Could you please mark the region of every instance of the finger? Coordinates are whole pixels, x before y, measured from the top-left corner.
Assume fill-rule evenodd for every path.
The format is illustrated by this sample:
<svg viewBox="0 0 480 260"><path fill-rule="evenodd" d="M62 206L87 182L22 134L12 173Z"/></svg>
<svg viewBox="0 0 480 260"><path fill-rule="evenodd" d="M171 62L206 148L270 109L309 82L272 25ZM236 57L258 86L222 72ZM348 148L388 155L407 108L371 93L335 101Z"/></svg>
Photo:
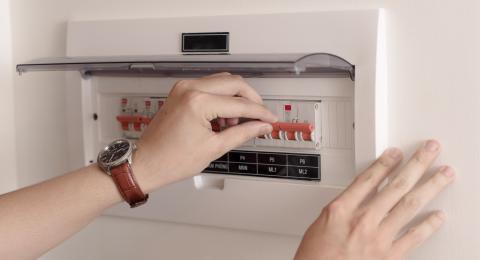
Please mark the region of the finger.
<svg viewBox="0 0 480 260"><path fill-rule="evenodd" d="M404 226L414 218L424 206L434 198L452 182L455 176L453 169L447 166L443 166L440 170L421 185L415 188L409 193L403 197L397 205L393 209L384 220L381 225L382 229L390 236L395 236L400 230Z"/></svg>
<svg viewBox="0 0 480 260"><path fill-rule="evenodd" d="M377 194L367 206L367 213L376 223L380 223L388 212L392 209L405 194L410 191L437 157L440 151L440 144L434 140L429 140L421 147L420 147L408 162L396 176Z"/></svg>
<svg viewBox="0 0 480 260"><path fill-rule="evenodd" d="M263 100L257 92L240 76L236 75L225 74L217 75L215 76L211 75L210 77L206 77L195 80L188 85L192 89L214 94L220 95L237 96L243 97L257 103L262 104Z"/></svg>
<svg viewBox="0 0 480 260"><path fill-rule="evenodd" d="M216 119L218 123L220 128L223 129L226 125L226 119L224 118L218 118Z"/></svg>
<svg viewBox="0 0 480 260"><path fill-rule="evenodd" d="M227 72L219 72L221 73L216 73L212 74L202 77L203 78L211 78L215 77L228 75L232 75L231 73Z"/></svg>
<svg viewBox="0 0 480 260"><path fill-rule="evenodd" d="M217 139L218 146L216 146L220 148L219 154L223 154L243 144L249 140L258 136L264 135L268 133L272 132L273 129L271 124L259 121L249 121L232 127L228 128L221 132L216 135Z"/></svg>
<svg viewBox="0 0 480 260"><path fill-rule="evenodd" d="M445 215L442 211L438 211L431 214L421 223L404 234L404 235L394 242L391 252L395 256L394 259L404 259L411 251L419 246L429 238L434 233L441 227L445 220Z"/></svg>
<svg viewBox="0 0 480 260"><path fill-rule="evenodd" d="M356 209L367 197L371 192L375 191L378 187L389 174L392 171L396 168L403 158L402 152L399 149L391 148L387 150L366 170L362 174L358 175L352 184L339 196L338 200L343 201L346 208L351 209Z"/></svg>
<svg viewBox="0 0 480 260"><path fill-rule="evenodd" d="M217 118L238 118L240 117L259 120L270 123L273 123L277 121L277 117L264 106L241 97L232 97L216 95L208 95L204 101L204 109L205 115L207 120L210 121Z"/></svg>
<svg viewBox="0 0 480 260"><path fill-rule="evenodd" d="M228 118L227 120L226 118L226 123L229 127L231 126L238 125L239 123L239 118Z"/></svg>

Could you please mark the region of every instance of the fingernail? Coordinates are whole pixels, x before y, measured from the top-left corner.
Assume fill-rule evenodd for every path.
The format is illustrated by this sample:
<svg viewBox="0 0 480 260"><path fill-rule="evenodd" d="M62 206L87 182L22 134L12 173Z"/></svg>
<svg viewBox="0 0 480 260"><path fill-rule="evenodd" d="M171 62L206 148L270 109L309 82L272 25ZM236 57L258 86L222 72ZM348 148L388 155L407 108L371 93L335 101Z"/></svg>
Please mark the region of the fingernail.
<svg viewBox="0 0 480 260"><path fill-rule="evenodd" d="M446 166L443 166L440 170L445 176L450 178L454 176L455 174L454 170L450 167Z"/></svg>
<svg viewBox="0 0 480 260"><path fill-rule="evenodd" d="M386 155L392 158L397 160L401 158L401 151L399 149L395 148L390 148L385 151L385 153Z"/></svg>
<svg viewBox="0 0 480 260"><path fill-rule="evenodd" d="M439 146L438 142L433 140L430 140L426 142L424 147L425 147L426 150L430 152L434 152L438 150Z"/></svg>

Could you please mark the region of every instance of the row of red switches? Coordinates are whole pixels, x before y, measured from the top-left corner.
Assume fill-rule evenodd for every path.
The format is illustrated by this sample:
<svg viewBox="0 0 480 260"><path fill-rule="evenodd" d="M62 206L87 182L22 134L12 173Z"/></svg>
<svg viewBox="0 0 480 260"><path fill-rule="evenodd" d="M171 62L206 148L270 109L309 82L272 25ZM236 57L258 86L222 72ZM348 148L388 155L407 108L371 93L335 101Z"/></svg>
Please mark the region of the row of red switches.
<svg viewBox="0 0 480 260"><path fill-rule="evenodd" d="M314 138L314 126L309 123L300 123L280 122L272 123L273 129L272 133L266 135L260 138L271 139L289 140L304 141L312 141Z"/></svg>
<svg viewBox="0 0 480 260"><path fill-rule="evenodd" d="M127 115L120 115L115 118L121 123L122 128L124 131L128 131L131 124L133 125L135 131L141 131L142 129L142 124L148 126L152 119L153 118L141 116Z"/></svg>
<svg viewBox="0 0 480 260"><path fill-rule="evenodd" d="M281 122L277 122L272 124L273 128L273 131L277 131L296 132L301 132L309 134L313 132L314 131L314 127L312 124L308 123L297 123Z"/></svg>
<svg viewBox="0 0 480 260"><path fill-rule="evenodd" d="M314 133L314 126L309 123L297 123L281 122L272 123L273 131L269 134L260 137L260 138L271 139L288 140L307 141L311 141L315 138L313 137ZM221 128L217 121L212 121L211 123L213 132L217 132L221 131Z"/></svg>

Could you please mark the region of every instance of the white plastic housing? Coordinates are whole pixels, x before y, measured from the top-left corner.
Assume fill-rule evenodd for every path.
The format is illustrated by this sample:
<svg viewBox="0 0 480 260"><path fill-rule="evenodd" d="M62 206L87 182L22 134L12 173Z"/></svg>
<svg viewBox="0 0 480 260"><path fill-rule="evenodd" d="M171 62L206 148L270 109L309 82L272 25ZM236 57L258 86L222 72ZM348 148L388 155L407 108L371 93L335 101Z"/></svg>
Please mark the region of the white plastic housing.
<svg viewBox="0 0 480 260"><path fill-rule="evenodd" d="M68 56L104 56L170 54L179 54L180 48L179 37L182 32L202 32L229 31L231 36L230 49L232 53L310 53L323 52L336 54L355 65L355 82L348 78L247 78L248 82L267 100L305 101L322 104L320 113L314 114L306 113L304 117L315 118L320 145L315 147L307 145L247 144L239 149L286 152L313 153L321 154L321 182L210 174L203 174L176 184L162 188L152 194L149 203L133 211L125 205L119 205L106 212L111 215L184 223L297 235L301 234L319 213L322 207L338 194L355 177L356 173L373 160L386 143L386 128L385 51L383 47L382 16L380 10L352 11L263 15L202 17L135 20L70 22L68 29ZM164 97L179 78L132 76L97 76L83 77L77 72L67 72L67 81L70 148L70 164L73 169L93 162L100 148L112 140L121 136L122 131L115 119L119 112L121 98L125 96L152 97ZM98 116L98 121L91 118L95 112Z"/></svg>

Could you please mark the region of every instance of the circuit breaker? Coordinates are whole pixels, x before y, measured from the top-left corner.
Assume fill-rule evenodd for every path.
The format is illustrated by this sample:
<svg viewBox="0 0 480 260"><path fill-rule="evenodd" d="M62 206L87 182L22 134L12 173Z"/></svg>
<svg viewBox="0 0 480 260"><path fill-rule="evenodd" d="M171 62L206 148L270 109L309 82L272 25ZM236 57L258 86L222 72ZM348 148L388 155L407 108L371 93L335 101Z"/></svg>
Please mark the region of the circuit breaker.
<svg viewBox="0 0 480 260"><path fill-rule="evenodd" d="M334 122L345 122L342 128L336 128L337 132L347 133L353 141L353 111L347 107L339 113L329 115L328 110L332 105L341 106L349 103L345 101L324 101L320 100L308 101L295 99L266 99L263 104L278 117L279 121L272 124L273 132L255 138L247 142L238 150L231 151L211 163L203 172L207 173L265 177L321 181L321 159L320 150L328 148L342 148L333 146L326 142L322 144L322 125L331 128L335 127ZM124 96L119 99L118 108L118 114L115 118L124 138L138 139L162 106L166 98L150 96ZM214 119L211 123L213 131L219 132L225 129ZM342 143L347 144L346 139ZM283 149L282 153L277 151ZM326 136L329 131L325 131Z"/></svg>
<svg viewBox="0 0 480 260"><path fill-rule="evenodd" d="M122 97L120 102L120 106L119 113L116 117L122 132L122 136L129 139L138 139L146 128L147 128L153 118L158 111L163 105L165 98L147 97Z"/></svg>

